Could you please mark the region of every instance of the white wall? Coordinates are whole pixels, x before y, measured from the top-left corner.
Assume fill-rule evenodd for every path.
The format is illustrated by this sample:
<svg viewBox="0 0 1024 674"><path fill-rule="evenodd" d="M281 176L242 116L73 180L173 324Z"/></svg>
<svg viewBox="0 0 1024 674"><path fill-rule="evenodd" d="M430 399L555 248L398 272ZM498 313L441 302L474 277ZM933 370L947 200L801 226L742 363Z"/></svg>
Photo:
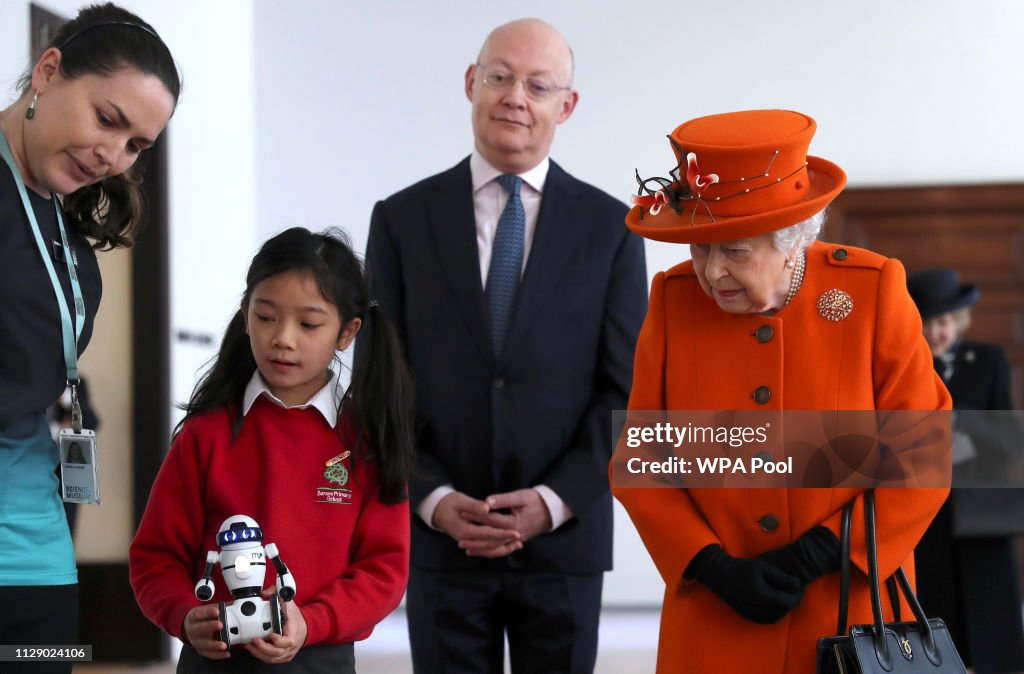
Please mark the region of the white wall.
<svg viewBox="0 0 1024 674"><path fill-rule="evenodd" d="M161 32L183 72L184 89L169 130L171 309L172 334L183 331L212 335L214 342L208 346L172 341L172 401L187 401L195 382L195 374L215 353L223 330L240 300L248 264L259 242L256 226L259 205L256 188L257 132L255 120L254 15L252 4L241 0L177 0L173 2L135 0L131 5Z"/></svg>
<svg viewBox="0 0 1024 674"><path fill-rule="evenodd" d="M625 200L633 192L633 168L646 175L661 174L673 165L666 135L681 121L703 114L760 107L786 107L810 113L820 125L811 150L844 166L854 186L908 184L1013 181L1024 178L1024 134L1019 118L1024 102L1024 48L1018 34L1024 22L1024 4L1013 0L942 0L924 3L865 0L853 3L740 0L725 2L630 3L618 0L500 3L491 1L339 3L324 0L290 3L256 0L257 88L259 231L267 235L291 224L339 224L350 229L357 243L364 242L372 202L456 161L471 150L470 107L462 93L462 76L490 28L509 19L535 14L559 26L574 48L581 101L574 116L560 130L552 155L571 171ZM675 262L683 252L661 244L651 254L651 272Z"/></svg>

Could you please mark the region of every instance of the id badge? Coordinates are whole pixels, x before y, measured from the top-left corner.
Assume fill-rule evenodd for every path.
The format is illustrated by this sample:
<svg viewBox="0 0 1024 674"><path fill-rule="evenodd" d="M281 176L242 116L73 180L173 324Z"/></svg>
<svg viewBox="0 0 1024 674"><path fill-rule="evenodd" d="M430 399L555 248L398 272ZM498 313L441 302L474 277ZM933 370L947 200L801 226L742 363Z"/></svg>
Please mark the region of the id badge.
<svg viewBox="0 0 1024 674"><path fill-rule="evenodd" d="M62 498L64 502L100 504L100 497L98 478L98 457L95 431L85 429L76 432L66 427L59 432L59 442Z"/></svg>

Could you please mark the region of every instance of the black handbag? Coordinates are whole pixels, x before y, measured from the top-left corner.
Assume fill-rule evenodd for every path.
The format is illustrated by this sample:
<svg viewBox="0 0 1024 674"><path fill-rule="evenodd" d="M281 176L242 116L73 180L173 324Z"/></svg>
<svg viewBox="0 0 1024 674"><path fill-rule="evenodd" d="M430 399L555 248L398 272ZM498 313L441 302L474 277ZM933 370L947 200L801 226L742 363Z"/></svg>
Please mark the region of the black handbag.
<svg viewBox="0 0 1024 674"><path fill-rule="evenodd" d="M878 579L874 492L868 491L863 494L870 591L874 624L854 625L846 630L849 601L851 564L850 559L850 534L852 515L852 503L845 505L841 526L840 594L837 636L823 637L817 641L817 674L965 674L966 670L953 644L946 625L940 618L927 619L901 566L887 581L896 621L883 623L880 587ZM897 585L907 599L916 620L900 622Z"/></svg>

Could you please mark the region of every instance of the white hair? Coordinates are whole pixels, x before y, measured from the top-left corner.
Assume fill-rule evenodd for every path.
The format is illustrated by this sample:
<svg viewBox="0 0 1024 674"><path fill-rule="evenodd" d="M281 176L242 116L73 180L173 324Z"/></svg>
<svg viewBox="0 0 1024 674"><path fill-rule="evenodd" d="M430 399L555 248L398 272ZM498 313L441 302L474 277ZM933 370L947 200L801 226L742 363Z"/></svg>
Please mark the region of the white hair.
<svg viewBox="0 0 1024 674"><path fill-rule="evenodd" d="M812 243L816 240L820 233L826 218L824 209L805 220L791 226L772 232L772 242L774 247L781 252L788 255L796 248L796 254L802 253Z"/></svg>

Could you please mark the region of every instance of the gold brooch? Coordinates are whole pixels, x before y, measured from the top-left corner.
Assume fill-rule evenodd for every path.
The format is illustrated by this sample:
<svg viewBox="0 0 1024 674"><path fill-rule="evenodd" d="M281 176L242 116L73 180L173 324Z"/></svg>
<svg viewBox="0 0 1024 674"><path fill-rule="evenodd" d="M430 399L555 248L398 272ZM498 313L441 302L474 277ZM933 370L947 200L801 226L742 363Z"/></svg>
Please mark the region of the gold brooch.
<svg viewBox="0 0 1024 674"><path fill-rule="evenodd" d="M833 322L837 322L844 319L849 316L853 308L853 304L852 299L848 293L838 289L831 289L822 294L817 301L817 310L822 317Z"/></svg>

